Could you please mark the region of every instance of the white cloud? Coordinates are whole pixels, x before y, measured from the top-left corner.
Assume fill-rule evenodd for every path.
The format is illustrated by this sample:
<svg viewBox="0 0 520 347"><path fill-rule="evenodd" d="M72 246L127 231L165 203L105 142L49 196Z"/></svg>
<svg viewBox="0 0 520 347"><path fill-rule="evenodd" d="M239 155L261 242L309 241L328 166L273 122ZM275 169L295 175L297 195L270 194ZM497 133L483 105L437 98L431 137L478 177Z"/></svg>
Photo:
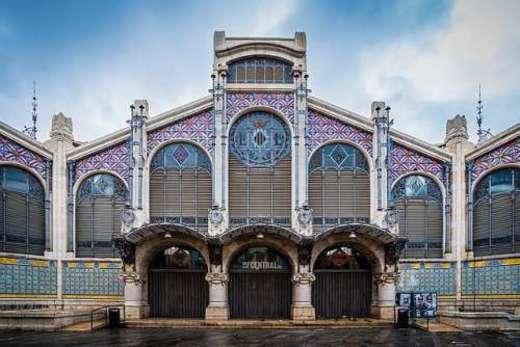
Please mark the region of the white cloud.
<svg viewBox="0 0 520 347"><path fill-rule="evenodd" d="M283 23L293 14L296 9L296 0L272 0L270 1L262 1L257 3L258 8L256 10L254 16L254 24L251 29L251 35L258 36L266 35Z"/></svg>

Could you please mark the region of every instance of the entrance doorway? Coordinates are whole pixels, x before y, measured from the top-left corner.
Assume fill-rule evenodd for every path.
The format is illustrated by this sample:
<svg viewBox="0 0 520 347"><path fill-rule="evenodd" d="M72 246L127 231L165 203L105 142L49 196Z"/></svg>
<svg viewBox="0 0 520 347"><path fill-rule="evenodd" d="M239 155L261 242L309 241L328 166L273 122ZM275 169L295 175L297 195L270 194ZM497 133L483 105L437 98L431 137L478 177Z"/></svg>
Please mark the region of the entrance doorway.
<svg viewBox="0 0 520 347"><path fill-rule="evenodd" d="M205 313L205 309L208 304L208 284L205 278L207 271L207 266L201 254L194 249L187 247L181 247L175 246L166 249L157 254L150 265L148 277L149 291L150 317L189 318L204 318Z"/></svg>
<svg viewBox="0 0 520 347"><path fill-rule="evenodd" d="M286 258L271 248L263 247L250 247L235 257L230 267L229 297L230 313L231 318L250 319L289 318L292 294L291 275L290 265Z"/></svg>
<svg viewBox="0 0 520 347"><path fill-rule="evenodd" d="M360 317L366 317L370 315L371 296L372 298L371 271L370 264L367 258L354 249L348 246L336 246L323 251L316 261L314 268L316 279L313 286L313 302L316 312L317 319L330 319Z"/></svg>

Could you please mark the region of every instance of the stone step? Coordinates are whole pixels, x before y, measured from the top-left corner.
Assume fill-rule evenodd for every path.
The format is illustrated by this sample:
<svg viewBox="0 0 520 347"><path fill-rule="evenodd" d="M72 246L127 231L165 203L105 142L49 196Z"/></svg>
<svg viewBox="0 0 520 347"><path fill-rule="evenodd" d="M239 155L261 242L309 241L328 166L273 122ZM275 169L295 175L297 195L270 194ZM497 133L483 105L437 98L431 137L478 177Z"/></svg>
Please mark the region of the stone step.
<svg viewBox="0 0 520 347"><path fill-rule="evenodd" d="M70 325L70 326L65 327L60 331L79 332L86 331L90 331L102 328L106 326L106 321L105 319L101 319L99 320L95 320L92 325L90 321L86 322L82 322Z"/></svg>

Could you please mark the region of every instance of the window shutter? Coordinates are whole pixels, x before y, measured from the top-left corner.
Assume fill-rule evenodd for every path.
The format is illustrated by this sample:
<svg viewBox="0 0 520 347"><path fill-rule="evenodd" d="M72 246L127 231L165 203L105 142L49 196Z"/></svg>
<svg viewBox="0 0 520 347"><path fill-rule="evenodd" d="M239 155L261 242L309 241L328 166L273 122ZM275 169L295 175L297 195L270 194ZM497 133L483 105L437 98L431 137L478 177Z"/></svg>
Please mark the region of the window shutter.
<svg viewBox="0 0 520 347"><path fill-rule="evenodd" d="M77 256L82 257L93 257L92 242L93 218L93 208L91 200L84 200L77 206L76 213L76 246L77 244L76 252Z"/></svg>
<svg viewBox="0 0 520 347"><path fill-rule="evenodd" d="M95 257L109 257L113 256L112 243L111 245L112 236L114 229L114 217L113 217L115 206L114 206L112 197L97 197L94 202L93 211L94 214L93 219L94 251Z"/></svg>
<svg viewBox="0 0 520 347"><path fill-rule="evenodd" d="M474 242L473 247L474 254L478 256L482 255L486 255L490 254L490 246L489 242L490 232L490 206L488 197L484 197L478 201L474 204L473 221L473 238Z"/></svg>
<svg viewBox="0 0 520 347"><path fill-rule="evenodd" d="M281 217L283 218L288 217L290 222L291 210L291 189L292 185L291 176L291 161L290 156L279 161L274 169L273 184L273 199L272 203L273 207L273 217L277 218Z"/></svg>
<svg viewBox="0 0 520 347"><path fill-rule="evenodd" d="M492 211L491 216L492 220L491 224L492 228L491 233L491 250L493 254L503 254L512 252L512 244L513 212L512 197L511 193L505 193L503 194L498 194L492 197Z"/></svg>
<svg viewBox="0 0 520 347"><path fill-rule="evenodd" d="M259 167L261 168L250 168L249 181L249 195L250 217L271 217L271 203L273 191L272 180L273 176L271 168Z"/></svg>
<svg viewBox="0 0 520 347"><path fill-rule="evenodd" d="M355 195L355 202L354 206L355 216L358 221L361 221L360 218L365 219L365 221L368 221L370 216L370 179L368 174L360 171L356 171L352 177Z"/></svg>
<svg viewBox="0 0 520 347"><path fill-rule="evenodd" d="M336 224L339 217L339 200L338 177L338 172L335 170L324 170L322 176L324 193L323 196L323 206L325 221L326 224Z"/></svg>
<svg viewBox="0 0 520 347"><path fill-rule="evenodd" d="M2 191L0 191L0 251L5 251L4 246L4 237L6 232L5 227L5 221L6 223L5 216L5 207L6 209L5 202L5 193Z"/></svg>
<svg viewBox="0 0 520 347"><path fill-rule="evenodd" d="M43 201L40 201L34 198L30 198L29 205L29 218L28 222L29 232L29 254L43 254L45 250L45 210Z"/></svg>
<svg viewBox="0 0 520 347"><path fill-rule="evenodd" d="M247 174L246 169L239 160L230 155L229 164L229 188L228 192L229 196L229 200L230 216L232 224L238 224L232 220L238 218L243 218L247 216L247 208L248 204L247 195Z"/></svg>
<svg viewBox="0 0 520 347"><path fill-rule="evenodd" d="M6 244L5 246L6 252L21 253L27 253L27 206L26 195L14 192L6 192L6 197L5 201L6 209L5 213L6 223Z"/></svg>
<svg viewBox="0 0 520 347"><path fill-rule="evenodd" d="M161 169L157 169L151 173L150 182L150 188L149 192L150 198L150 214L152 222L155 222L154 217L164 216L165 214L164 202L165 196L163 189L163 179L165 176L165 172Z"/></svg>
<svg viewBox="0 0 520 347"><path fill-rule="evenodd" d="M425 205L427 218L426 222L427 226L427 233L426 237L428 248L426 256L428 258L442 258L443 230L443 219L442 204L438 201L428 200Z"/></svg>
<svg viewBox="0 0 520 347"><path fill-rule="evenodd" d="M319 221L323 215L322 204L322 199L321 176L321 170L317 170L310 174L308 188L308 200L309 206L313 211L313 215L315 220L314 224L322 224L323 222L316 223L317 219Z"/></svg>

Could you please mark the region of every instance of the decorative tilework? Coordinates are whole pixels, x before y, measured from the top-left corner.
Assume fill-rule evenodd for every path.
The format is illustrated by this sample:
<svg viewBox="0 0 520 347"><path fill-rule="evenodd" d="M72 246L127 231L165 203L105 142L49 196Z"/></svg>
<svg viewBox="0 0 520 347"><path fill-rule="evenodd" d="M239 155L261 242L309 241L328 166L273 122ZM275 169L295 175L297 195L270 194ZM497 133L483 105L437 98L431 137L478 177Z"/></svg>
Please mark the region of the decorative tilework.
<svg viewBox="0 0 520 347"><path fill-rule="evenodd" d="M496 295L513 294L520 294L520 258L511 258L507 259L486 260L476 261L467 261L463 262L462 275L462 291L463 295L482 294L492 294Z"/></svg>
<svg viewBox="0 0 520 347"><path fill-rule="evenodd" d="M119 277L121 263L117 262L81 261L67 261L63 263L63 295L108 296L119 296L124 295L124 284Z"/></svg>
<svg viewBox="0 0 520 347"><path fill-rule="evenodd" d="M497 167L500 165L512 163L520 163L520 139L515 139L506 144L495 149L481 156L474 160L474 165L471 173L473 181L479 177L483 172L491 168Z"/></svg>
<svg viewBox="0 0 520 347"><path fill-rule="evenodd" d="M228 122L236 115L244 109L253 106L269 106L284 114L289 122L292 124L294 119L294 98L292 93L288 92L228 92L226 104L226 119Z"/></svg>
<svg viewBox="0 0 520 347"><path fill-rule="evenodd" d="M193 141L199 144L209 152L212 153L214 144L213 114L211 110L208 110L193 116L188 117L174 123L148 133L147 144L148 154L156 147L162 143L174 139L184 139Z"/></svg>
<svg viewBox="0 0 520 347"><path fill-rule="evenodd" d="M46 163L47 159L38 154L35 153L16 143L4 136L0 135L0 160L4 161L13 162L27 166L33 168L37 172L45 179L47 175L46 174Z"/></svg>
<svg viewBox="0 0 520 347"><path fill-rule="evenodd" d="M75 178L77 180L82 176L92 171L100 169L105 169L113 171L119 174L124 180L128 179L129 170L128 161L129 149L127 141L116 145L79 160L76 165Z"/></svg>
<svg viewBox="0 0 520 347"><path fill-rule="evenodd" d="M309 109L308 113L307 142L307 146L309 154L313 150L329 140L348 140L362 147L372 156L372 133L350 125L328 116L319 113L313 110Z"/></svg>
<svg viewBox="0 0 520 347"><path fill-rule="evenodd" d="M389 173L389 179L393 182L400 176L412 172L427 172L438 178L443 182L445 181L443 163L439 161L426 156L414 150L409 149L394 142L392 146Z"/></svg>
<svg viewBox="0 0 520 347"><path fill-rule="evenodd" d="M435 292L439 295L454 295L456 290L456 274L455 263L449 262L436 263L420 262L415 263L402 263L399 265L401 276L397 288L397 292Z"/></svg>
<svg viewBox="0 0 520 347"><path fill-rule="evenodd" d="M56 295L57 291L57 272L56 261L52 260L44 260L24 259L7 257L5 258L0 258L0 296L5 295L16 297L18 295Z"/></svg>

